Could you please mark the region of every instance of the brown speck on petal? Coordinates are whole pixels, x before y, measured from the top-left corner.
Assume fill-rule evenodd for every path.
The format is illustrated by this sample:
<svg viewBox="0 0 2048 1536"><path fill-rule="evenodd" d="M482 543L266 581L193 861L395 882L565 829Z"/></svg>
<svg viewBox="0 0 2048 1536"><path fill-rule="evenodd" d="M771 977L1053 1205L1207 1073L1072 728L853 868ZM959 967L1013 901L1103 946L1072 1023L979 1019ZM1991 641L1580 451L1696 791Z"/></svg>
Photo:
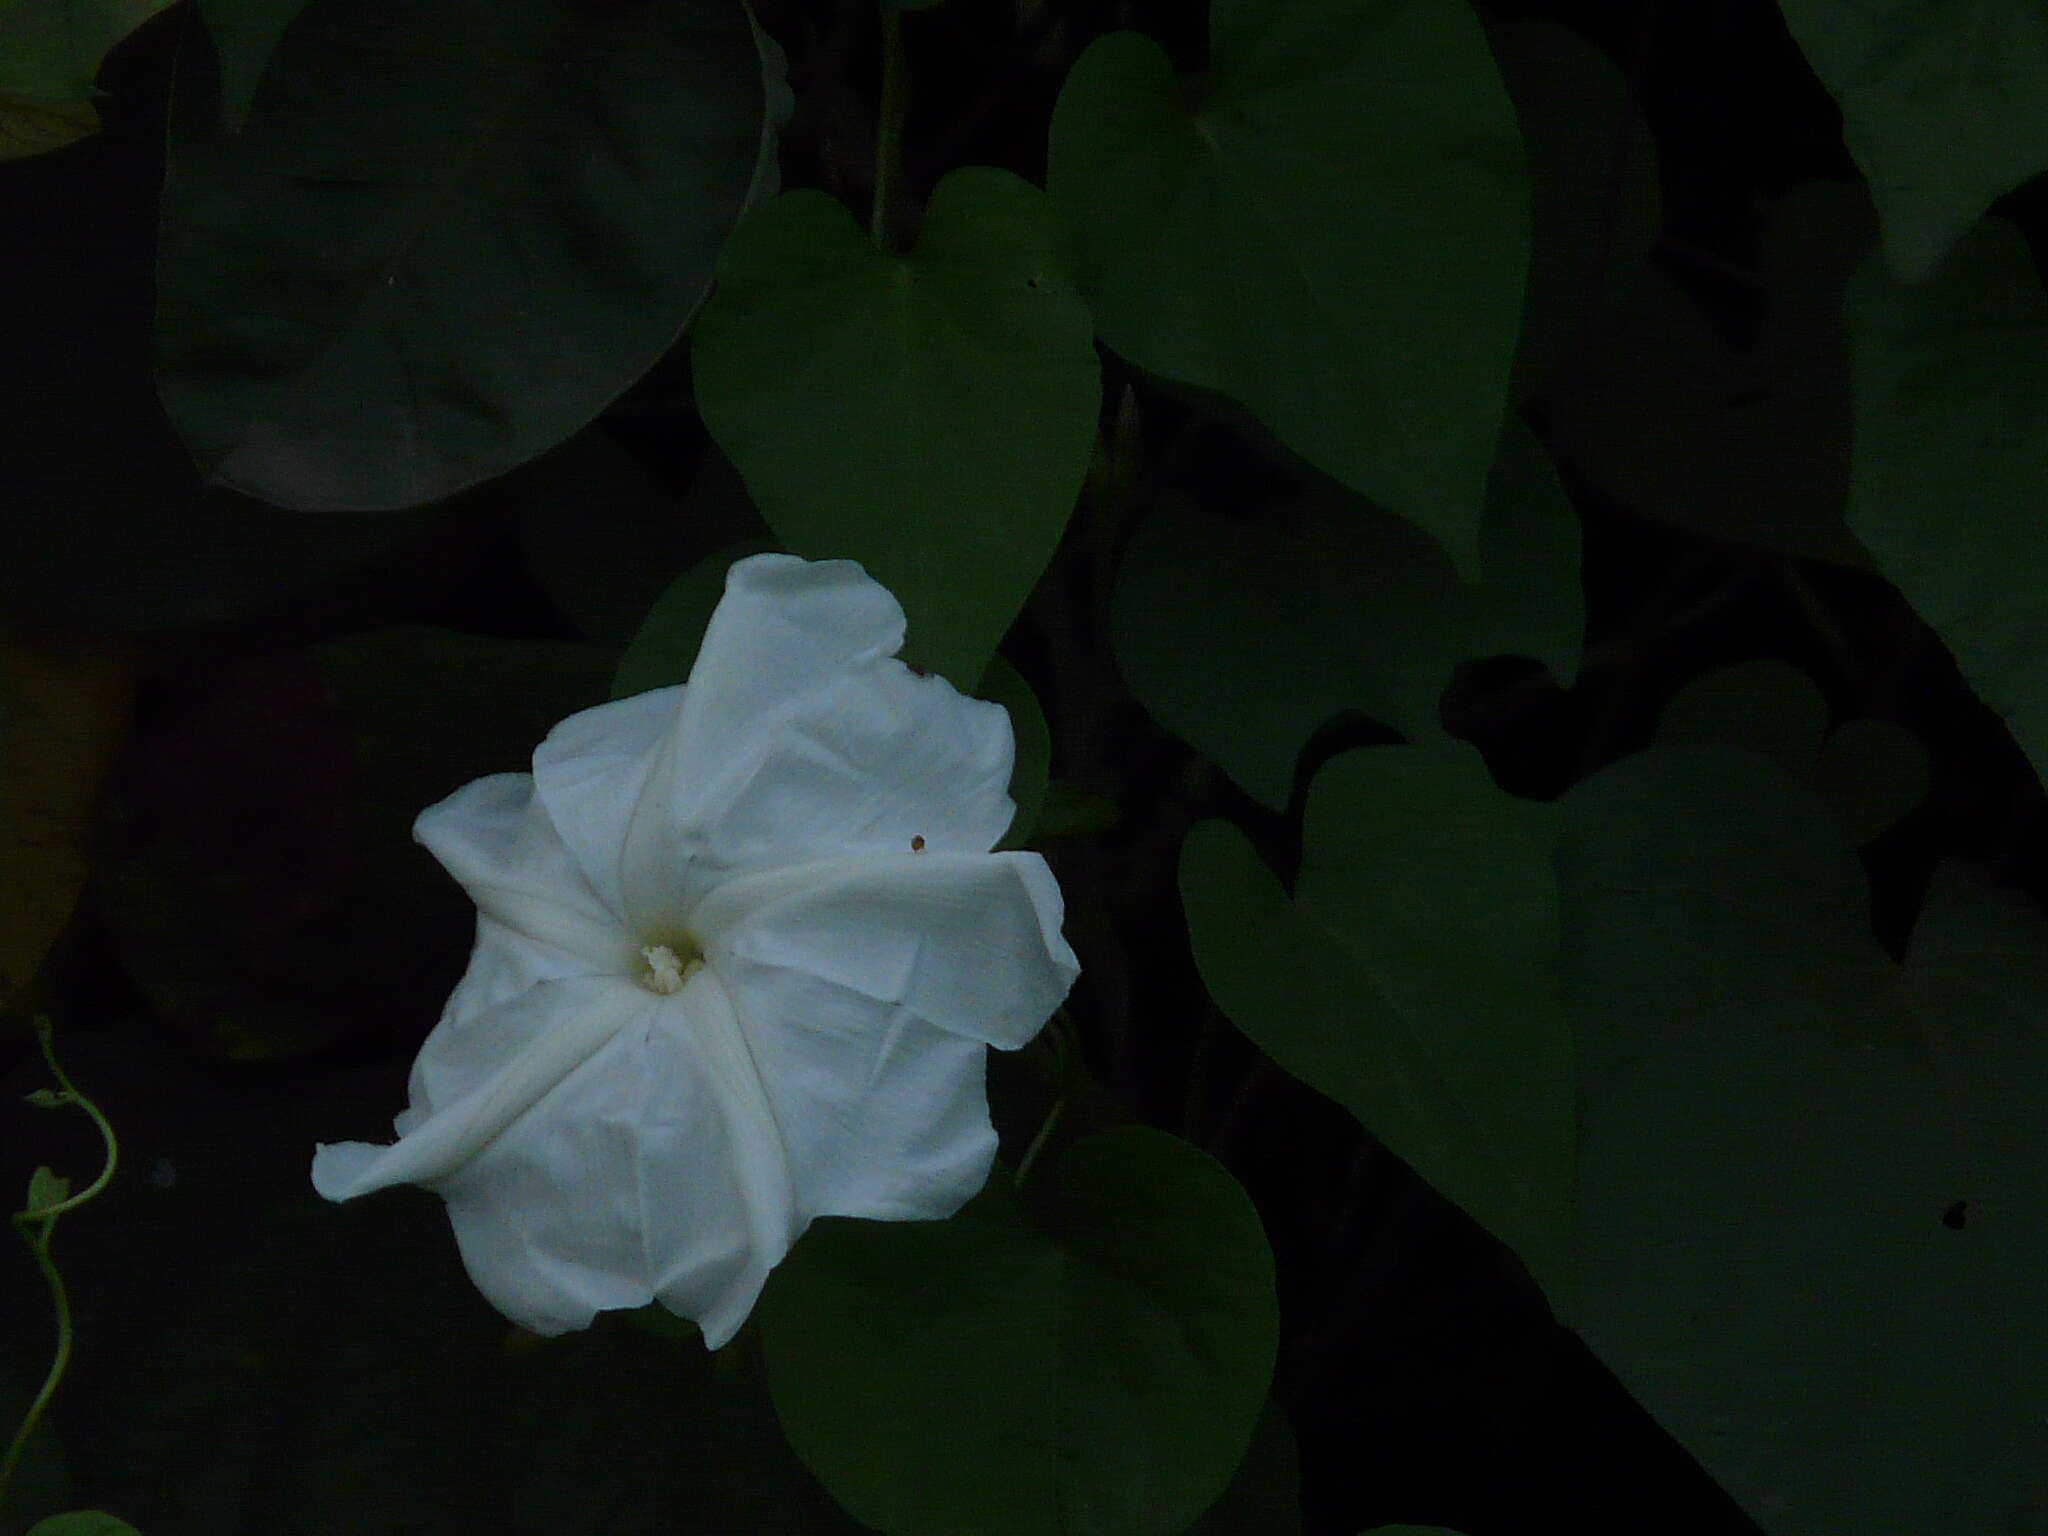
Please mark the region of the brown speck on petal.
<svg viewBox="0 0 2048 1536"><path fill-rule="evenodd" d="M925 838L921 835L914 835L911 841L911 850L914 852L920 852L924 850L926 843Z"/></svg>

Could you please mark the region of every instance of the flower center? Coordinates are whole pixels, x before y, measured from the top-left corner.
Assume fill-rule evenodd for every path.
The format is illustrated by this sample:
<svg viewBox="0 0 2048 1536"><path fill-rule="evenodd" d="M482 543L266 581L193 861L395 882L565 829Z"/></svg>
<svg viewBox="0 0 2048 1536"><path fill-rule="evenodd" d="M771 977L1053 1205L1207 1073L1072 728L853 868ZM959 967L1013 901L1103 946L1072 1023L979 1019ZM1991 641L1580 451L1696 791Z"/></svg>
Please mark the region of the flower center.
<svg viewBox="0 0 2048 1536"><path fill-rule="evenodd" d="M704 964L702 955L693 944L685 940L676 943L659 943L643 946L641 950L645 963L637 978L643 986L658 994L671 995L679 992L692 974Z"/></svg>

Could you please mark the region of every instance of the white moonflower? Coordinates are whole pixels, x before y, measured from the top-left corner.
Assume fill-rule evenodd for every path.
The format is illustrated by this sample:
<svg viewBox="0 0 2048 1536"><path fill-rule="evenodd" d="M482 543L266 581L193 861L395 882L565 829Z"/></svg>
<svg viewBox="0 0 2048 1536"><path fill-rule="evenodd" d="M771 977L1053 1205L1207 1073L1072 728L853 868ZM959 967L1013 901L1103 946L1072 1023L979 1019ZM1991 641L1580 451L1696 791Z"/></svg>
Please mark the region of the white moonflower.
<svg viewBox="0 0 2048 1536"><path fill-rule="evenodd" d="M942 1219L980 1190L996 1149L985 1100L985 1048L1023 1046L1063 999L1079 968L1060 932L1062 896L1038 854L990 851L1009 824L1013 740L1007 714L895 659L905 628L898 602L856 565L763 554L734 564L689 681L572 715L536 749L532 772L479 779L420 815L415 834L478 903L477 937L469 968L418 1055L394 1145L323 1144L312 1159L314 1187L334 1201L409 1182L443 1196L470 1276L504 1315L542 1335L586 1327L598 1311L660 1302L722 1346L749 1315L768 1273L817 1215Z"/></svg>

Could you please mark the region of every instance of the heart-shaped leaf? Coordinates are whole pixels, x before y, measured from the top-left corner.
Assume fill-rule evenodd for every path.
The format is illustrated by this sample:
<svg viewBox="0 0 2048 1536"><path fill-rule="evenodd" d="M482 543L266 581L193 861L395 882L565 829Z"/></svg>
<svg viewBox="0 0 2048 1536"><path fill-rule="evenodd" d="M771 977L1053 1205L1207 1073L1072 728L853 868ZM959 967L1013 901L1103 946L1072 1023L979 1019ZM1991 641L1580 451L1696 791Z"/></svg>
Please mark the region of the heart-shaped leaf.
<svg viewBox="0 0 2048 1536"><path fill-rule="evenodd" d="M1264 1403L1276 1339L1271 1262L1256 1212L1233 1179L1201 1151L1160 1133L1135 1127L1085 1138L1033 1180L1035 1217L1027 1220L1001 1181L947 1223L818 1222L772 1278L763 1302L764 1343L778 1412L799 1454L856 1518L899 1536L1161 1536L1182 1530L1225 1489Z"/></svg>
<svg viewBox="0 0 2048 1536"><path fill-rule="evenodd" d="M1190 936L1205 984L1229 1018L1277 1064L1349 1109L1365 1128L1520 1255L1562 1316L1571 1309L1568 1245L1572 1128L1571 1048L1554 977L1555 897L1548 863L1550 807L1500 794L1468 755L1391 746L1343 754L1325 767L1310 797L1298 900L1291 901L1239 831L1223 822L1200 823L1183 848L1180 877Z"/></svg>
<svg viewBox="0 0 2048 1536"><path fill-rule="evenodd" d="M1005 171L974 167L951 173L934 193L916 250L900 256L877 249L842 206L815 190L786 193L741 225L719 263L719 286L696 326L693 353L698 409L772 528L795 554L857 559L905 605L916 657L969 690L1052 553L1085 475L1101 389L1087 313L1070 288L1053 215L1040 191Z"/></svg>
<svg viewBox="0 0 2048 1536"><path fill-rule="evenodd" d="M1210 11L1210 73L1178 81L1163 50L1130 31L1101 38L1076 62L1054 111L1048 182L1072 232L1080 277L1104 341L1144 369L1221 392L1245 406L1310 463L1431 531L1465 571L1475 567L1480 509L1520 325L1528 244L1528 192L1516 119L1480 25L1467 7L1430 0L1216 0Z"/></svg>

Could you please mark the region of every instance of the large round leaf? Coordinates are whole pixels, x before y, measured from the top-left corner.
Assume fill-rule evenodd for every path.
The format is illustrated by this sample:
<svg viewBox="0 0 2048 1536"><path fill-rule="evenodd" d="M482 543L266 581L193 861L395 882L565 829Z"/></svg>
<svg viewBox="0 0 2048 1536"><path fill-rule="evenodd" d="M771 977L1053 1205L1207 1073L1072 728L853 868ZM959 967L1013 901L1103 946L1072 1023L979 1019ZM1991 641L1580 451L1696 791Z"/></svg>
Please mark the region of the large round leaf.
<svg viewBox="0 0 2048 1536"><path fill-rule="evenodd" d="M2048 1503L2048 1257L2035 1214L2048 1199L2048 1145L2037 1097L2048 1068L2048 924L1946 875L1937 878L1902 974L1870 938L1866 887L1841 824L1773 762L1721 748L1658 749L1605 770L1566 799L1559 860L1567 978L1578 1048L1580 1109L1578 1257L1582 1332L1633 1391L1774 1536L1900 1536L1936 1530L2032 1536Z"/></svg>
<svg viewBox="0 0 2048 1536"><path fill-rule="evenodd" d="M1271 1261L1255 1210L1230 1176L1199 1150L1160 1133L1135 1127L1086 1138L1034 1179L1035 1218L1020 1213L1004 1178L947 1223L818 1222L772 1279L763 1304L764 1340L777 1409L798 1452L856 1518L899 1536L1160 1536L1182 1530L1221 1493L1244 1452L1263 1404L1277 1340Z"/></svg>
<svg viewBox="0 0 2048 1536"><path fill-rule="evenodd" d="M1008 172L971 167L948 176L934 193L916 251L899 257L876 248L839 204L818 191L794 191L770 203L737 230L718 266L718 288L695 329L693 352L698 408L771 526L790 549L809 558L854 557L904 603L916 658L970 689L1055 547L1085 475L1101 388L1087 314L1068 284L1055 221L1042 193Z"/></svg>
<svg viewBox="0 0 2048 1536"><path fill-rule="evenodd" d="M1562 1316L1571 1306L1568 1248L1572 1134L1572 1050L1557 991L1555 896L1549 862L1551 807L1500 794L1471 754L1389 746L1343 754L1325 767L1310 795L1297 900L1291 901L1239 831L1220 821L1197 825L1184 847L1179 878L1195 957L1212 996L1234 1023L1278 1064L1350 1110L1365 1128L1518 1253Z"/></svg>
<svg viewBox="0 0 2048 1536"><path fill-rule="evenodd" d="M1868 262L1849 290L1856 428L1849 522L1889 577L1953 651L1966 680L2002 715L2037 769L2048 770L2048 453L2048 301L2025 245L2007 225L1986 220L1926 284L1907 288Z"/></svg>
<svg viewBox="0 0 2048 1536"><path fill-rule="evenodd" d="M290 507L320 510L394 508L444 496L535 456L585 424L670 346L703 296L721 240L773 159L764 58L741 0L676 0L620 8L566 7L557 0L312 0L275 42L254 24L214 34L226 57L189 56L179 74L162 222L158 338L161 393L193 455L214 480ZM220 82L245 91L250 71L238 51L270 48L238 132L232 131Z"/></svg>
<svg viewBox="0 0 2048 1536"><path fill-rule="evenodd" d="M1428 528L1466 569L1474 563L1482 496L1519 330L1528 243L1528 194L1516 121L1480 25L1467 6L1432 0L1216 0L1211 11L1211 72L1200 81L1177 81L1165 53L1135 32L1101 38L1076 62L1053 115L1048 182L1072 232L1081 281L1105 341L1144 369L1220 391L1246 406L1310 463Z"/></svg>
<svg viewBox="0 0 2048 1536"><path fill-rule="evenodd" d="M1781 0L1785 20L1806 56L1842 109L1844 135L1883 218L1886 254L1892 270L1907 280L1923 279L1996 198L2048 167L2048 11L2035 0L1935 0L1907 6L1892 0Z"/></svg>

